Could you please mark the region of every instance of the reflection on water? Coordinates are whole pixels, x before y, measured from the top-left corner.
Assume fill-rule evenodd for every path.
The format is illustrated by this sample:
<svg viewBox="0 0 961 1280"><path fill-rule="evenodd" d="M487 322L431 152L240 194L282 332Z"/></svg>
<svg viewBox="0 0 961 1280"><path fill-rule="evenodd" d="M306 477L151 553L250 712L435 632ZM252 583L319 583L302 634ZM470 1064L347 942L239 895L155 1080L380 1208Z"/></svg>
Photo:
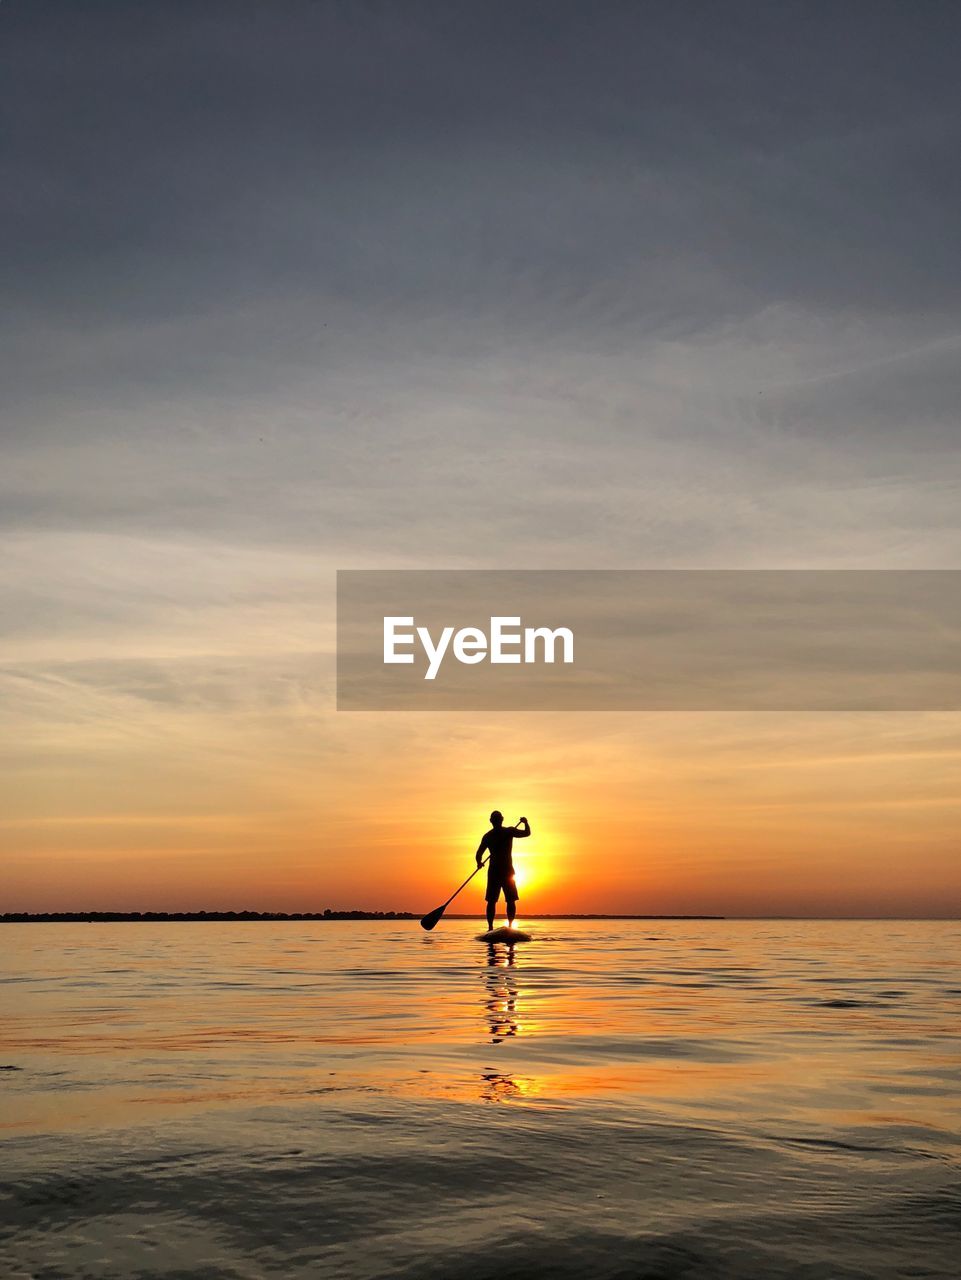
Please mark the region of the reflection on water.
<svg viewBox="0 0 961 1280"><path fill-rule="evenodd" d="M517 976L514 971L516 961L514 944L488 943L487 948L487 963L483 973L485 1022L489 1028L491 1044L498 1045L507 1039L518 1035L521 1028L517 1017L518 987ZM494 1070L487 1070L481 1073L480 1100L490 1103L500 1103L524 1097L530 1090L510 1074Z"/></svg>
<svg viewBox="0 0 961 1280"><path fill-rule="evenodd" d="M486 994L484 1005L487 1012L492 1043L497 1044L507 1037L516 1036L520 1030L517 1014L518 982L513 970L515 965L515 944L491 943L487 947L487 967L483 975Z"/></svg>
<svg viewBox="0 0 961 1280"><path fill-rule="evenodd" d="M470 922L447 921L426 937L415 924L350 922L261 924L2 926L5 965L0 978L1 1199L0 1275L15 1277L321 1277L484 1280L488 1277L790 1277L954 1277L961 1210L960 927L955 923L643 922L544 922L529 945L478 945Z"/></svg>
<svg viewBox="0 0 961 1280"><path fill-rule="evenodd" d="M483 1073L481 1078L483 1083L480 1093L482 1101L498 1103L523 1097L524 1091L521 1084L511 1076L491 1071Z"/></svg>

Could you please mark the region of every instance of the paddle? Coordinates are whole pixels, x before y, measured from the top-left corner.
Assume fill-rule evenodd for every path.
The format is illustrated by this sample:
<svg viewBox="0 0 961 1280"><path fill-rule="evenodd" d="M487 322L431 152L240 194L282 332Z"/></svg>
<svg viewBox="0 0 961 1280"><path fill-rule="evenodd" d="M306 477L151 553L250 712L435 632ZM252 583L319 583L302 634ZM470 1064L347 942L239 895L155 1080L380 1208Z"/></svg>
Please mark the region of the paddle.
<svg viewBox="0 0 961 1280"><path fill-rule="evenodd" d="M461 891L489 860L489 857L478 865L475 869L443 904L423 917L420 922L422 927L428 931L432 930L442 917L446 909Z"/></svg>
<svg viewBox="0 0 961 1280"><path fill-rule="evenodd" d="M489 859L485 859L465 880L443 904L423 917L420 921L422 928L429 931L433 929L442 917L447 907L476 874L486 865Z"/></svg>

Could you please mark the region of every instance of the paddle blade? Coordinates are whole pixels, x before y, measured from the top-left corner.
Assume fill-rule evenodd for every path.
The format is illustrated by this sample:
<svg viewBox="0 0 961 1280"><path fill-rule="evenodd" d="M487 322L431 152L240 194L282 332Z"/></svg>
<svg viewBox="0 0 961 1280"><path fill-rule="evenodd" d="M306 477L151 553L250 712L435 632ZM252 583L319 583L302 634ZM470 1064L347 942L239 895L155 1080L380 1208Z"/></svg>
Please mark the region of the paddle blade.
<svg viewBox="0 0 961 1280"><path fill-rule="evenodd" d="M432 930L443 916L446 904L425 915L420 921L422 928L428 931Z"/></svg>

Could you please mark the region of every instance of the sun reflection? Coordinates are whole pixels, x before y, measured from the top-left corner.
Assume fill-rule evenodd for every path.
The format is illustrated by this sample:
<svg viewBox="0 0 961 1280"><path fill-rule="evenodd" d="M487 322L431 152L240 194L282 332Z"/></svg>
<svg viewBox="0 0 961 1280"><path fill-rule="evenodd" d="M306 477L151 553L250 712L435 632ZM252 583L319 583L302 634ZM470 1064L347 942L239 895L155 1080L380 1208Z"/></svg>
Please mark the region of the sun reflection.
<svg viewBox="0 0 961 1280"><path fill-rule="evenodd" d="M482 1076L481 1100L486 1102L499 1103L522 1099L537 1092L535 1081L522 1077L517 1077L494 1071L486 1071Z"/></svg>
<svg viewBox="0 0 961 1280"><path fill-rule="evenodd" d="M516 969L515 948L513 944L488 944L486 965L483 971L484 997L482 1002L491 1044L498 1045L521 1034L524 1029L517 1012L521 990ZM538 1082L532 1078L516 1076L508 1072L490 1067L482 1073L480 1099L489 1103L502 1103L521 1100L538 1093Z"/></svg>
<svg viewBox="0 0 961 1280"><path fill-rule="evenodd" d="M492 944L488 945L487 967L484 972L486 995L484 1002L492 1043L497 1044L508 1038L517 1036L522 1029L517 1014L517 1003L519 991L516 975L510 971L515 967L515 949L513 945Z"/></svg>

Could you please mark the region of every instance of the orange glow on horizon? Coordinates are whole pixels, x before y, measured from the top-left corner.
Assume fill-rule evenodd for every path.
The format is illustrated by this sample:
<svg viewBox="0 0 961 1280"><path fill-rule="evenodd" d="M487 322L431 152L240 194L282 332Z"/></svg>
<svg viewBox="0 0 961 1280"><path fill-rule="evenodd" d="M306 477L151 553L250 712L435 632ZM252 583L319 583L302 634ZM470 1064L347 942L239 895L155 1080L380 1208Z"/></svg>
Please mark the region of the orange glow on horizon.
<svg viewBox="0 0 961 1280"><path fill-rule="evenodd" d="M0 833L5 864L7 910L399 910L420 914L440 904L473 869L475 852L495 806L512 825L522 813L531 819L532 838L514 842L521 919L562 913L769 915L953 915L961 902L961 868L955 855L961 812L961 759L956 716L577 716L460 716L342 715L324 722L325 736L291 742L287 724L238 725L228 745L225 725L200 719L192 736L178 720L178 752L171 753L162 706L154 724L133 724L130 740L91 739L90 762L59 778L29 773L9 785ZM450 911L483 916L485 875L480 872L457 898Z"/></svg>

